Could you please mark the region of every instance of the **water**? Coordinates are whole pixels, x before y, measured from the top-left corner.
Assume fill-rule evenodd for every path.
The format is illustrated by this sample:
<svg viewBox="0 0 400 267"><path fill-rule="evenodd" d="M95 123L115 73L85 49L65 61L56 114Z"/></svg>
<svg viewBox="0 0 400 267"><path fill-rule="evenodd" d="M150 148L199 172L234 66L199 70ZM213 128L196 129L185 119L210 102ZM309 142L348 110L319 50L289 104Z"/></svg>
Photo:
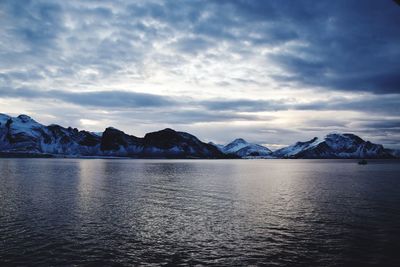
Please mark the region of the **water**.
<svg viewBox="0 0 400 267"><path fill-rule="evenodd" d="M374 161L362 167L353 160L115 160L93 159L0 159L0 265L112 265L218 265L235 266L256 265L279 266L400 266L400 163L391 161Z"/></svg>

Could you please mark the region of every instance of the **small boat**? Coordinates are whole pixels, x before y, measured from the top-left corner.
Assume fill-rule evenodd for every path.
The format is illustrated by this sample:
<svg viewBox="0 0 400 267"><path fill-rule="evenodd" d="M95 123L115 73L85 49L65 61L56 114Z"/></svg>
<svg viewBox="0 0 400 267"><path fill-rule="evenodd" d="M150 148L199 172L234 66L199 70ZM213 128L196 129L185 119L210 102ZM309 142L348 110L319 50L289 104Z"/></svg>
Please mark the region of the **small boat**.
<svg viewBox="0 0 400 267"><path fill-rule="evenodd" d="M360 165L366 165L369 163L364 159L362 160L361 160L357 163Z"/></svg>

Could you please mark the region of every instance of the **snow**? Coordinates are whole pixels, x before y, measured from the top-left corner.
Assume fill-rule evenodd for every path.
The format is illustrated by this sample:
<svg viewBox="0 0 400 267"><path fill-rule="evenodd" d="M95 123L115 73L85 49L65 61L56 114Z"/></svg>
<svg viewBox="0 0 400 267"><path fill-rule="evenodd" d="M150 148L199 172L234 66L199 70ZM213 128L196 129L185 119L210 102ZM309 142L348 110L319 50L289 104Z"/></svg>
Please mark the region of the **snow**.
<svg viewBox="0 0 400 267"><path fill-rule="evenodd" d="M224 147L222 151L227 154L234 153L235 153L241 149L249 145L249 143L244 140L245 139L239 138L233 141L225 146Z"/></svg>
<svg viewBox="0 0 400 267"><path fill-rule="evenodd" d="M280 156L291 157L305 150L313 148L317 146L324 141L316 137L315 137L309 141L305 142L298 142L295 144L279 150L277 150L275 154Z"/></svg>
<svg viewBox="0 0 400 267"><path fill-rule="evenodd" d="M258 154L258 156L264 156L269 155L272 151L269 149L260 145L256 144L249 144L235 153L237 154L237 155L242 157L247 156Z"/></svg>
<svg viewBox="0 0 400 267"><path fill-rule="evenodd" d="M11 129L13 132L14 133L25 133L31 136L37 137L40 136L40 132L37 131L37 129L42 128L44 126L32 120L26 120L20 119L16 118L18 119L13 119L13 121L11 125Z"/></svg>
<svg viewBox="0 0 400 267"><path fill-rule="evenodd" d="M260 156L265 156L271 153L271 150L263 146L257 144L249 143L243 139L242 138L238 138L233 141L222 148L221 151L226 154L235 154L241 157L251 156L252 155L257 154Z"/></svg>

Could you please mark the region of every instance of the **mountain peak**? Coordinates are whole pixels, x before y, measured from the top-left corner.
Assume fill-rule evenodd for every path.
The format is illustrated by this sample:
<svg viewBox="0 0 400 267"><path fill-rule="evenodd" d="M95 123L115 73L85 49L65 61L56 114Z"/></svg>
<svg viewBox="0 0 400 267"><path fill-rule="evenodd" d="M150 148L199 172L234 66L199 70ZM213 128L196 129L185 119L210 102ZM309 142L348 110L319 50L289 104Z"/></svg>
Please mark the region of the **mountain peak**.
<svg viewBox="0 0 400 267"><path fill-rule="evenodd" d="M223 152L226 153L230 154L234 153L248 145L248 144L245 140L241 138L238 138L228 144L223 148Z"/></svg>
<svg viewBox="0 0 400 267"><path fill-rule="evenodd" d="M112 127L108 127L103 131L106 132L114 132L112 131L117 132L124 132L116 128Z"/></svg>
<svg viewBox="0 0 400 267"><path fill-rule="evenodd" d="M30 116L23 114L22 114L17 117L17 118L21 120L23 123L32 122L37 122L33 120Z"/></svg>
<svg viewBox="0 0 400 267"><path fill-rule="evenodd" d="M236 154L236 155L241 157L256 156L266 156L270 154L271 150L263 146L256 144L249 143L242 138L238 138L233 141L225 146L221 148L221 151L228 154Z"/></svg>
<svg viewBox="0 0 400 267"><path fill-rule="evenodd" d="M360 137L352 133L346 133L334 132L330 132L332 133L328 133L325 138L339 138L348 139L348 138L352 139L356 139L360 138L361 139Z"/></svg>
<svg viewBox="0 0 400 267"><path fill-rule="evenodd" d="M166 128L164 129L156 132L163 133L176 133L178 132L171 128Z"/></svg>
<svg viewBox="0 0 400 267"><path fill-rule="evenodd" d="M238 138L236 139L230 143L241 144L245 144L249 143L242 138Z"/></svg>

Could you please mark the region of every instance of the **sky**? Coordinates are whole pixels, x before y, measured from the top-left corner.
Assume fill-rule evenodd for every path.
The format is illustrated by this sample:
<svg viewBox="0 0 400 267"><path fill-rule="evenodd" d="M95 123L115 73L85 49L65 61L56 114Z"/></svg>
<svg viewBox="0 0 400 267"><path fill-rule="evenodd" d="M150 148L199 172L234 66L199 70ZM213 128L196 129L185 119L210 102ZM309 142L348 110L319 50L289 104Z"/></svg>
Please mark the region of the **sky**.
<svg viewBox="0 0 400 267"><path fill-rule="evenodd" d="M128 1L116 0L104 1L0 0L0 112L12 115L27 114L43 124L57 124L95 131L102 131L110 125L137 136L167 127L192 133L202 140L224 144L238 137L276 149L295 142L308 140L315 136L321 137L331 132L350 132L387 147L400 148L400 6L391 0L298 0L294 1L272 0L214 0Z"/></svg>

